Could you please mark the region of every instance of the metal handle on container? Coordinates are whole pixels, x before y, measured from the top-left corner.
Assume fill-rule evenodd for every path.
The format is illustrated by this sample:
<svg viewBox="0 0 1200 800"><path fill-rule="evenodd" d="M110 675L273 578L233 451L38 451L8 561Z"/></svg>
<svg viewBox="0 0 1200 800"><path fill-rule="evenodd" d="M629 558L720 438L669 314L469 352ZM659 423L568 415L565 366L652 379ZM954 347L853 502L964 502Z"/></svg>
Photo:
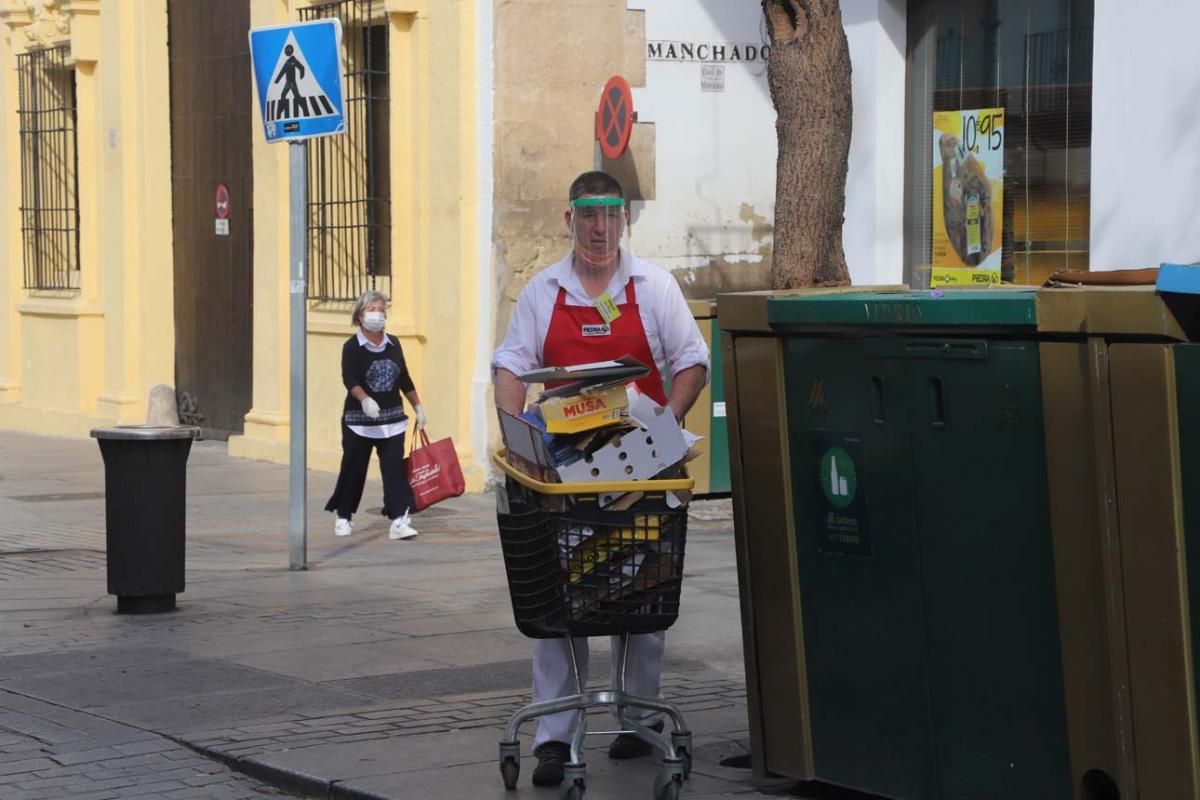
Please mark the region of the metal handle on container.
<svg viewBox="0 0 1200 800"><path fill-rule="evenodd" d="M986 359L988 354L987 342L980 340L909 340L905 346L906 353L909 357L978 360Z"/></svg>
<svg viewBox="0 0 1200 800"><path fill-rule="evenodd" d="M895 338L882 337L865 339L864 351L870 357L893 359L898 358L969 360L986 360L989 355L988 341L980 339L936 338Z"/></svg>
<svg viewBox="0 0 1200 800"><path fill-rule="evenodd" d="M932 426L935 428L941 428L945 427L946 414L945 409L945 398L943 381L937 377L931 377L930 384L932 407Z"/></svg>

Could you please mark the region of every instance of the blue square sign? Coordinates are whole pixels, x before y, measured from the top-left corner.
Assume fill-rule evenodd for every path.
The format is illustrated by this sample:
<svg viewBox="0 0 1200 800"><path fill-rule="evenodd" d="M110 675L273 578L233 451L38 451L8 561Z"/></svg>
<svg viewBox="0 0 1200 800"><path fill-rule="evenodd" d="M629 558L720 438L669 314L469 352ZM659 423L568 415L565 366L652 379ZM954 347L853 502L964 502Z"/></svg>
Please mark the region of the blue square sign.
<svg viewBox="0 0 1200 800"><path fill-rule="evenodd" d="M249 33L252 64L267 142L294 140L345 133L344 92L341 65L341 23L335 18L253 29Z"/></svg>

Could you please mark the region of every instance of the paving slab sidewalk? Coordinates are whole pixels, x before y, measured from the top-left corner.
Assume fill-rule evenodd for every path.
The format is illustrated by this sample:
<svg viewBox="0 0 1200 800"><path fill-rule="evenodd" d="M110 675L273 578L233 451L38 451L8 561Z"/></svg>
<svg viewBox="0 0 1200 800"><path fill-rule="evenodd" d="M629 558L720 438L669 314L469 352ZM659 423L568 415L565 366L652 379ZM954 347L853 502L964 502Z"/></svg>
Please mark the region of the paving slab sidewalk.
<svg viewBox="0 0 1200 800"><path fill-rule="evenodd" d="M119 616L105 583L102 461L93 442L0 432L0 743L12 738L19 754L36 733L18 730L24 703L69 715L78 730L95 725L96 755L144 759L128 771L151 797L192 797L184 770L205 768L246 783L214 797L243 797L237 791L291 791L312 796L349 798L552 797L554 792L530 787L528 751L518 792L505 793L494 758L506 717L529 699L531 643L513 627L490 494L465 495L415 518L417 540L389 542L377 484L369 485L361 514L351 538L333 538L330 516L321 511L334 476L310 473L308 571L287 570L287 468L229 457L221 443L198 442L189 461L187 589L172 614ZM723 759L746 753L747 721L731 519L728 500L697 504L691 521L681 619L669 633L663 694L681 704L695 733L695 770L685 797L748 797L782 788L779 782L758 786L747 771L720 766ZM651 796L654 762L610 762L599 738L590 741L588 797ZM0 782L26 760L22 789L29 797L84 796L53 793L67 766L31 745L29 759L9 758L0 744ZM609 670L607 641L593 640L592 681L605 682Z"/></svg>

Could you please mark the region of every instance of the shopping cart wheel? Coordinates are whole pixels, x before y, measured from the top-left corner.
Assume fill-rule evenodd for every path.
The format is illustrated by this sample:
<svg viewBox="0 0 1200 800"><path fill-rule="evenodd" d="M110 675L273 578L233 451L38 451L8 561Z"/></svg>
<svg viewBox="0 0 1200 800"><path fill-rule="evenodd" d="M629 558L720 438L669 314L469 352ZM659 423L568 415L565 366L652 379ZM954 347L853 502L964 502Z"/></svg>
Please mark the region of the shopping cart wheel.
<svg viewBox="0 0 1200 800"><path fill-rule="evenodd" d="M657 777L654 784L654 800L679 800L682 791L683 777L681 768L665 767Z"/></svg>
<svg viewBox="0 0 1200 800"><path fill-rule="evenodd" d="M515 789L517 785L520 772L520 765L519 761L511 758L506 758L500 765L500 769L505 788L510 791Z"/></svg>
<svg viewBox="0 0 1200 800"><path fill-rule="evenodd" d="M562 793L563 800L582 800L586 790L585 763L573 764L568 763L564 767L564 787Z"/></svg>
<svg viewBox="0 0 1200 800"><path fill-rule="evenodd" d="M499 766L505 788L510 791L516 788L520 772L520 747L519 742L500 742Z"/></svg>
<svg viewBox="0 0 1200 800"><path fill-rule="evenodd" d="M684 780L689 780L692 767L692 734L689 732L684 733L676 732L672 732L671 737L671 742L678 758L682 759L683 763L683 776Z"/></svg>

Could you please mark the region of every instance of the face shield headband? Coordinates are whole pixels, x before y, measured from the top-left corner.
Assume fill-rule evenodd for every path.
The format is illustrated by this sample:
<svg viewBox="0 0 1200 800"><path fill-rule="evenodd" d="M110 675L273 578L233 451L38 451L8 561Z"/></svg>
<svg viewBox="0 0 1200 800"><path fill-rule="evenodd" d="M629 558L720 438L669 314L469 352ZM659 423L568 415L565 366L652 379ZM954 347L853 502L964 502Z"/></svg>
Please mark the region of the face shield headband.
<svg viewBox="0 0 1200 800"><path fill-rule="evenodd" d="M625 223L625 201L619 197L585 197L570 201L572 242L574 251L584 263L592 267L606 267L612 264L614 258L619 258L619 253L622 248L629 250L628 227Z"/></svg>

